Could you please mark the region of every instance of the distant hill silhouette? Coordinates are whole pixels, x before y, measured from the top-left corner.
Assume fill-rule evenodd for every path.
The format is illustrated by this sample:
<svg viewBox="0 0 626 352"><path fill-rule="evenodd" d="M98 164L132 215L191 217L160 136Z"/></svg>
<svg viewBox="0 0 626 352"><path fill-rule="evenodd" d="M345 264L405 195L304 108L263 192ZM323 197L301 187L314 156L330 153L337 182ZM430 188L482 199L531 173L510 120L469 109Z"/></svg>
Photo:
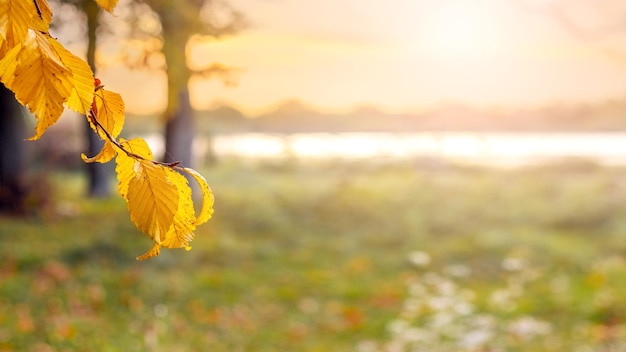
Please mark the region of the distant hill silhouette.
<svg viewBox="0 0 626 352"><path fill-rule="evenodd" d="M298 100L288 100L268 112L251 118L231 107L221 106L211 110L198 112L200 126L216 133L253 132L284 133L339 132L371 132L375 131L390 132L453 131L503 131L537 132L560 131L566 132L619 131L626 131L626 100L616 100L600 104L556 105L531 109L481 109L458 104L447 104L438 106L420 113L406 114L384 112L372 105L358 106L346 113L323 113L313 106Z"/></svg>

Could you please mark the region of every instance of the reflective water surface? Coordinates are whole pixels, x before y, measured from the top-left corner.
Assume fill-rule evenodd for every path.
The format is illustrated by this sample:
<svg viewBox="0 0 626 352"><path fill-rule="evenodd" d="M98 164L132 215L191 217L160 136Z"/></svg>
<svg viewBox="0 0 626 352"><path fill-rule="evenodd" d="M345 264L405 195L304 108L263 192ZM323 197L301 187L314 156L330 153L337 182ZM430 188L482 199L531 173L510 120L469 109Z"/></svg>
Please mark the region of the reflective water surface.
<svg viewBox="0 0 626 352"><path fill-rule="evenodd" d="M455 133L340 133L336 134L314 133L285 135L253 133L222 135L213 138L213 149L217 156L234 156L256 158L367 158L376 157L399 158L429 157L483 164L512 165L563 158L580 158L591 159L604 164L626 164L626 133ZM199 138L196 144L198 153L204 154L209 145L207 139Z"/></svg>

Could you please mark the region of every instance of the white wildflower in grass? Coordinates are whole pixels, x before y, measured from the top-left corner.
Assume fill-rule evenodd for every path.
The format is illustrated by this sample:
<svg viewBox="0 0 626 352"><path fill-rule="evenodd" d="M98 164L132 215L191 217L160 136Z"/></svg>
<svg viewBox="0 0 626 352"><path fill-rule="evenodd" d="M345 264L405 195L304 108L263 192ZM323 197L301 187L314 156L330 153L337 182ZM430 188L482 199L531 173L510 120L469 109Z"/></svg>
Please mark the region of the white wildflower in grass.
<svg viewBox="0 0 626 352"><path fill-rule="evenodd" d="M425 267L429 265L431 261L431 258L429 254L421 251L414 251L409 254L408 258L411 263L417 267Z"/></svg>
<svg viewBox="0 0 626 352"><path fill-rule="evenodd" d="M523 269L524 269L525 264L523 260L518 258L510 257L506 257L501 263L501 267L504 269L508 271L519 271Z"/></svg>
<svg viewBox="0 0 626 352"><path fill-rule="evenodd" d="M428 330L423 329L414 327L412 327L405 330L402 335L402 339L406 342L413 343L428 341L432 339L431 334Z"/></svg>
<svg viewBox="0 0 626 352"><path fill-rule="evenodd" d="M454 322L456 318L457 318L453 312L447 310L445 311L439 311L432 315L430 320L429 327L433 329L444 329Z"/></svg>
<svg viewBox="0 0 626 352"><path fill-rule="evenodd" d="M508 331L512 334L521 339L526 340L533 338L538 335L547 335L552 331L552 327L550 323L542 321L530 316L523 316L513 321L508 324Z"/></svg>
<svg viewBox="0 0 626 352"><path fill-rule="evenodd" d="M474 306L471 304L467 302L461 301L457 302L454 302L456 303L452 306L452 310L458 315L463 316L471 314L474 310Z"/></svg>
<svg viewBox="0 0 626 352"><path fill-rule="evenodd" d="M490 305L496 309L504 311L511 311L515 309L517 305L516 304L516 298L513 292L506 288L496 290L491 294L489 299Z"/></svg>
<svg viewBox="0 0 626 352"><path fill-rule="evenodd" d="M410 327L410 323L407 321L399 319L396 319L388 324L387 329L394 335L400 335L404 333L404 331Z"/></svg>
<svg viewBox="0 0 626 352"><path fill-rule="evenodd" d="M552 328L551 324L529 315L515 316L514 312L525 291L525 286L541 275L538 271L534 271L521 259L510 257L502 261L502 269L507 276L503 278L501 286L488 292L472 290L462 283L468 283L473 270L465 265L450 265L444 268L441 273L432 271L425 272L408 282L408 294L397 317L386 326L391 339L385 343L376 346L377 352L450 352L505 351L518 348L520 341L528 342L541 337L548 339ZM423 252L411 252L410 261L418 267L423 266L430 262L430 256ZM473 301L480 296L490 304L482 308ZM362 344L358 350L362 352L369 352L373 344Z"/></svg>
<svg viewBox="0 0 626 352"><path fill-rule="evenodd" d="M414 298L414 296L406 299L403 303L403 315L412 317L419 313L423 308L423 301L422 299Z"/></svg>
<svg viewBox="0 0 626 352"><path fill-rule="evenodd" d="M475 350L481 347L486 345L493 337L494 332L490 329L486 328L480 328L478 329L472 330L460 336L459 335L458 347L467 350Z"/></svg>
<svg viewBox="0 0 626 352"><path fill-rule="evenodd" d="M431 296L433 297L429 297L425 303L430 309L434 311L438 311L447 310L448 308L454 304L454 298L452 298L444 296Z"/></svg>
<svg viewBox="0 0 626 352"><path fill-rule="evenodd" d="M435 287L436 287L437 292L441 295L448 296L453 296L456 291L456 285L451 281L446 279L437 283Z"/></svg>
<svg viewBox="0 0 626 352"><path fill-rule="evenodd" d="M377 343L375 341L371 340L363 340L356 345L356 351L359 352L375 352L379 351L379 347Z"/></svg>
<svg viewBox="0 0 626 352"><path fill-rule="evenodd" d="M444 268L443 272L450 276L455 277L462 278L467 277L471 275L471 270L468 266L460 264L456 264L454 265L450 265Z"/></svg>

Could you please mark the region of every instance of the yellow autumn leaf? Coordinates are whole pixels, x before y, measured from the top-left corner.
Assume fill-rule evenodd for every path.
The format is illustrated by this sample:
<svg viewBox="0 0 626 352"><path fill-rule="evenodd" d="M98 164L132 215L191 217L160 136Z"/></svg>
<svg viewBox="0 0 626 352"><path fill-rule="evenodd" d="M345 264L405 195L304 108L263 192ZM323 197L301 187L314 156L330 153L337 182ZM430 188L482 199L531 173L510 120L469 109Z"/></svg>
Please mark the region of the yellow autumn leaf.
<svg viewBox="0 0 626 352"><path fill-rule="evenodd" d="M127 201L131 219L140 231L148 235L155 243L149 251L136 259L143 260L159 254L161 247L170 248L183 248L190 249L189 243L193 238L197 222L192 197L192 192L186 178L172 167L151 161L152 154L147 144L144 140L137 138L129 141L121 140L120 145L127 152L119 151L116 160L117 165L116 170L119 182L118 191ZM211 209L212 197L209 190L205 195L205 199L209 200L205 206ZM211 211L204 209L201 213L203 218L210 217ZM204 192L209 189L207 184L199 181ZM189 168L187 171L203 180L201 176Z"/></svg>
<svg viewBox="0 0 626 352"><path fill-rule="evenodd" d="M128 187L128 207L131 219L135 224L139 230L151 237L157 244L161 244L165 238L171 227L177 210L179 201L177 187L170 182L168 175L169 172L175 172L168 168L143 160L136 160L133 166L134 172L134 177L130 179Z"/></svg>
<svg viewBox="0 0 626 352"><path fill-rule="evenodd" d="M193 239L196 223L195 212L192 197L192 192L187 180L182 174L168 167L168 179L176 188L178 192L178 198L179 200L177 210L173 220L173 225L168 232L160 245L167 248L185 248L190 249L189 242Z"/></svg>
<svg viewBox="0 0 626 352"><path fill-rule="evenodd" d="M147 252L135 258L138 260L145 260L155 256L157 256L160 254L160 250L161 246L160 245L155 243Z"/></svg>
<svg viewBox="0 0 626 352"><path fill-rule="evenodd" d="M47 1L48 0L34 0L30 1L34 6L36 11L36 15L32 17L31 23L30 27L36 30L43 32L47 32L49 28L50 24L52 20L52 11Z"/></svg>
<svg viewBox="0 0 626 352"><path fill-rule="evenodd" d="M187 180L183 175L166 166L156 165L165 169L167 177L171 187L175 187L178 192L178 207L172 221L172 225L169 230L165 235L158 238L151 236L155 242L152 248L142 255L136 258L139 260L144 260L159 254L161 247L170 248L180 248L191 249L189 242L193 240L195 227L195 218L193 202L191 196L191 189L188 185Z"/></svg>
<svg viewBox="0 0 626 352"><path fill-rule="evenodd" d="M202 224L208 221L212 217L213 211L214 197L212 192L205 178L193 169L183 167L182 170L192 176L199 185L202 192L203 198L203 203L202 208L198 216L196 221L196 225Z"/></svg>
<svg viewBox="0 0 626 352"><path fill-rule="evenodd" d="M83 152L81 155L82 160L87 163L91 163L95 162L104 163L108 162L116 156L117 152L113 143L108 140L105 140L103 147L100 152L96 155L92 157L87 157Z"/></svg>
<svg viewBox="0 0 626 352"><path fill-rule="evenodd" d="M116 172L119 183L118 186L118 192L124 199L128 200L128 186L131 178L135 176L134 169L134 164L137 159L127 155L123 152L119 152L116 161ZM120 139L120 145L127 151L147 160L152 160L153 157L150 148L144 140L139 138L135 138L131 140Z"/></svg>
<svg viewBox="0 0 626 352"><path fill-rule="evenodd" d="M72 74L71 78L72 88L70 95L67 101L67 107L79 113L84 115L90 111L94 96L94 76L92 70L86 62L73 54L56 41L51 41L50 44L64 65Z"/></svg>
<svg viewBox="0 0 626 352"><path fill-rule="evenodd" d="M69 97L73 88L71 71L67 69L52 47L52 42L57 41L46 34L30 30L25 40L14 47L0 61L0 80L11 90L15 93L18 101L29 108L35 115L38 120L35 135L29 139L37 139L44 133L46 129L57 121L64 109L63 104Z"/></svg>
<svg viewBox="0 0 626 352"><path fill-rule="evenodd" d="M124 125L124 103L119 94L102 89L98 80L94 81L93 73L87 63L75 56L49 35L48 30L52 17L52 12L47 0L0 0L0 81L15 93L17 100L35 114L37 121L35 135L30 139L37 139L60 117L64 106L86 115L92 127L105 142L101 151L91 158L81 153L81 158L86 162L107 162L116 157L116 170L119 182L118 191L127 202L131 219L137 227L154 241L154 246L136 259L142 260L158 255L161 247L190 249L189 242L193 239L195 227L210 218L212 213L213 196L205 179L192 169L180 168L175 165L152 161L152 154L146 142L140 139L116 141ZM197 219L195 214L191 189L186 178L176 170L187 172L200 184L204 203ZM95 0L99 5L111 13L119 0Z"/></svg>
<svg viewBox="0 0 626 352"><path fill-rule="evenodd" d="M190 242L193 238L193 223L194 217L191 199L191 192L184 177L170 168L147 161L136 161L134 165L135 177L130 180L128 190L128 207L131 218L139 230L148 235L155 243L152 250L140 257L147 258L152 253L158 253L155 246L161 247L174 248L188 247ZM181 199L179 195L187 193L187 199Z"/></svg>
<svg viewBox="0 0 626 352"><path fill-rule="evenodd" d="M99 123L108 133L113 138L117 138L122 130L123 129L125 114L125 108L124 103L121 97L118 93L111 92L102 88L96 91L94 99L95 105L94 113ZM104 139L108 138L106 135L99 127L94 126L92 121L90 120L91 127Z"/></svg>
<svg viewBox="0 0 626 352"><path fill-rule="evenodd" d="M116 5L118 1L119 0L96 0L99 6L109 12L112 12Z"/></svg>
<svg viewBox="0 0 626 352"><path fill-rule="evenodd" d="M33 1L21 0L0 0L0 36L4 40L0 50L0 55L4 56L6 52L25 40L28 34L28 30L32 23L33 16L37 13Z"/></svg>

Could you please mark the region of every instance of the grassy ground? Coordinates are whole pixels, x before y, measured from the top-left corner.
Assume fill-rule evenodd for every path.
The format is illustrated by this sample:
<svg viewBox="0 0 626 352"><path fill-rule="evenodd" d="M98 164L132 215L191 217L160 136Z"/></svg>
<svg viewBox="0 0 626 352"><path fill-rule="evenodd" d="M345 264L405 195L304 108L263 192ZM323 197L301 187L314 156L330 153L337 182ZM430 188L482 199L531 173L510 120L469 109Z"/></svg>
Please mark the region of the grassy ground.
<svg viewBox="0 0 626 352"><path fill-rule="evenodd" d="M203 172L214 189L216 200L214 220L198 229L192 251L164 250L160 257L139 263L133 259L151 246L150 240L134 229L121 199L82 200L80 175L55 175L56 210L31 219L0 217L0 351L487 351L626 351L626 266L626 171L577 162L510 170L463 167L431 162L379 163L249 163L226 161Z"/></svg>

